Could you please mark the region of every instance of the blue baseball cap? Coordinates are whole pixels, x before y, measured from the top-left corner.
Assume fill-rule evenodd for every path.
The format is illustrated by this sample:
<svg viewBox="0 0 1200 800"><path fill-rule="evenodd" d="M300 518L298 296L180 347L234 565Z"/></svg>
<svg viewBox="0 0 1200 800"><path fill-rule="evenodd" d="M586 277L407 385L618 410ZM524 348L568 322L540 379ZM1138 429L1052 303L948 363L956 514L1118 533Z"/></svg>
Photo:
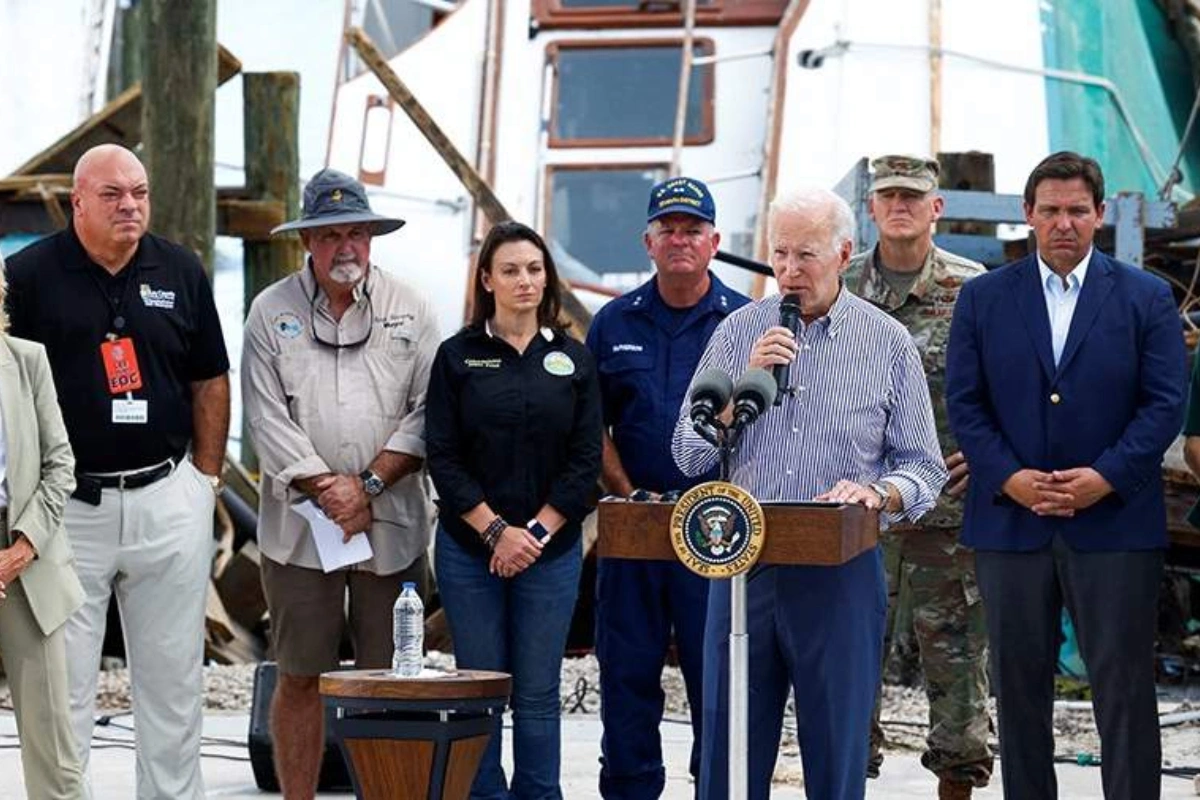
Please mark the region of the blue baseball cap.
<svg viewBox="0 0 1200 800"><path fill-rule="evenodd" d="M716 211L713 199L706 185L698 180L685 177L677 177L659 183L651 189L648 210L648 222L668 214L677 213L689 214L714 224Z"/></svg>

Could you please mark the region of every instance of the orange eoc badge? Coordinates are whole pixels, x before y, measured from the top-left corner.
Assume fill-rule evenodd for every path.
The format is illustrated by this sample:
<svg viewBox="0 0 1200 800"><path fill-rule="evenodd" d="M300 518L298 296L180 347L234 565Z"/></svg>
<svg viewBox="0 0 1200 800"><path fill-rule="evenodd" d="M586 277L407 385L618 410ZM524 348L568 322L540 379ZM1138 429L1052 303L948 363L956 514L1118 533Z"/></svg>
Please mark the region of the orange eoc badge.
<svg viewBox="0 0 1200 800"><path fill-rule="evenodd" d="M107 378L110 394L122 394L142 388L143 382L137 360L135 347L131 338L125 337L102 343L100 347Z"/></svg>

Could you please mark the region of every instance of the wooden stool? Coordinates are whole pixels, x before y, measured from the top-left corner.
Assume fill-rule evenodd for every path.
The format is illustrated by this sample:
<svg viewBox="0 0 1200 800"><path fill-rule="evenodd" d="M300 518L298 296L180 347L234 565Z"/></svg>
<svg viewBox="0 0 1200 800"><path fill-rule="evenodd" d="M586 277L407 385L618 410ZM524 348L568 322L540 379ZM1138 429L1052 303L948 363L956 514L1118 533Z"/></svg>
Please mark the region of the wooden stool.
<svg viewBox="0 0 1200 800"><path fill-rule="evenodd" d="M383 669L327 672L320 677L319 689L326 705L336 710L334 732L350 772L357 797L366 800L466 800L491 733L495 715L502 714L511 692L511 676L505 673L462 670L446 677L422 679L400 678Z"/></svg>

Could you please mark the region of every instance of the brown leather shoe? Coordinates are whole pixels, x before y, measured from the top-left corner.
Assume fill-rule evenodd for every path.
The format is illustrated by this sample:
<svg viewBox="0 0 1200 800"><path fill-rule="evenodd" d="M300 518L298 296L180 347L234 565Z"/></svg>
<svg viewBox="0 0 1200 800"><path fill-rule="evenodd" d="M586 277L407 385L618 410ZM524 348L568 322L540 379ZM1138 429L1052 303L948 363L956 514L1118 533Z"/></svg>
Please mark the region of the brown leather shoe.
<svg viewBox="0 0 1200 800"><path fill-rule="evenodd" d="M938 800L970 800L973 787L971 783L955 781L940 777L938 787Z"/></svg>

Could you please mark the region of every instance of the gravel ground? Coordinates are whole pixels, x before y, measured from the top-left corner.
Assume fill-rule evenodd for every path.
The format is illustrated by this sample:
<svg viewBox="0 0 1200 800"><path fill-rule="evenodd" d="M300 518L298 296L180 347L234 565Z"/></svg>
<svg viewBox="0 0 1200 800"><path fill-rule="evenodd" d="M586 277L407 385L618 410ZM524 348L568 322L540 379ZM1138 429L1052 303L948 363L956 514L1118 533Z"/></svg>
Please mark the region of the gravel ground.
<svg viewBox="0 0 1200 800"><path fill-rule="evenodd" d="M889 750L921 751L926 731L928 705L922 688L885 685L883 717ZM251 706L254 665L205 667L206 708L215 711L248 712ZM564 713L596 714L599 710L598 666L593 656L563 661L561 691ZM1086 754L1099 755L1099 742L1091 709L1059 704L1055 711L1055 728L1058 755L1073 758ZM1164 767L1200 767L1200 723L1192 722L1163 729ZM128 710L130 704L127 669L115 669L101 672L98 688L98 711ZM775 781L799 784L800 770L793 715L789 704L781 750L785 757L780 759ZM666 668L663 679L667 717L683 722L687 720L688 705L681 675L677 668ZM1190 687L1190 691L1172 690L1164 694L1163 711L1179 712L1200 710L1200 687ZM454 657L434 652L427 657L430 666L452 669ZM0 704L10 707L11 701L6 686L0 688Z"/></svg>

